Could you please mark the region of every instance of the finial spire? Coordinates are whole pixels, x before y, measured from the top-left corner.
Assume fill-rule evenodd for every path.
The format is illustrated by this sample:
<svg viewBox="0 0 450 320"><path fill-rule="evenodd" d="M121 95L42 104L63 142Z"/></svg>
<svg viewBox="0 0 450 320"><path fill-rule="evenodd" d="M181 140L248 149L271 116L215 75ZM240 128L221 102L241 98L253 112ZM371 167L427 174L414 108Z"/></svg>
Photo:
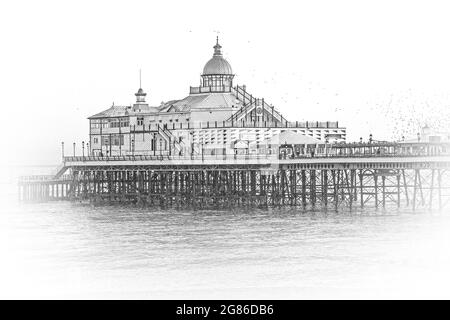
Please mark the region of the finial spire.
<svg viewBox="0 0 450 320"><path fill-rule="evenodd" d="M222 55L221 48L222 48L220 44L219 45L218 36L217 34L216 39L216 45L214 47L214 56L220 56Z"/></svg>
<svg viewBox="0 0 450 320"><path fill-rule="evenodd" d="M136 99L136 103L145 103L145 98L146 94L142 88L142 84L141 69L139 69L139 88L137 93L135 93Z"/></svg>

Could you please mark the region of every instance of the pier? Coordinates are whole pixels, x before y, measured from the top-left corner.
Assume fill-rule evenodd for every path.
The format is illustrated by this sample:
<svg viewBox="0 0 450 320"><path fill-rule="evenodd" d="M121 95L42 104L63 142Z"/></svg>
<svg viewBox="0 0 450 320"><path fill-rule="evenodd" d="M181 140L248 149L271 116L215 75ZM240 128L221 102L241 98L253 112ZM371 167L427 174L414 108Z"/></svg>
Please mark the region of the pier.
<svg viewBox="0 0 450 320"><path fill-rule="evenodd" d="M374 143L370 144L355 143L329 146L327 152L316 156L311 154L285 156L285 146L281 146L278 154L231 155L151 156L146 155L101 157L94 156L64 157L63 164L56 175L43 177L26 177L19 181L19 192L21 201L37 201L58 200L85 201L95 204L132 203L141 206L212 208L224 208L236 206L253 207L284 206L317 206L335 208L356 206L382 208L389 206L409 206L414 209L419 208L442 209L450 203L450 144L440 143Z"/></svg>
<svg viewBox="0 0 450 320"><path fill-rule="evenodd" d="M366 207L409 206L413 207L442 208L448 204L450 196L450 134L433 133L427 126L412 139L397 142L375 141L371 133L367 142L347 143L347 128L336 121L288 121L277 108L262 97L256 97L247 90L247 85L233 85L235 75L229 63L222 54L222 48L217 37L212 57L204 65L199 87L190 87L188 96L151 106L146 100L148 95L142 88L142 83L135 94L136 100L132 105L114 105L89 117L89 140L82 141L82 156L76 156L76 144L73 142L73 156L65 156L62 142L62 164L53 176L23 177L19 182L19 198L23 202L58 200L84 201L96 204L131 203L142 206L213 208L240 206L255 207L281 206Z"/></svg>
<svg viewBox="0 0 450 320"><path fill-rule="evenodd" d="M56 178L52 175L34 175L32 176L28 176L20 177L19 182L19 201L23 202L38 201L68 200L71 188L73 185L73 180L71 175L66 175Z"/></svg>

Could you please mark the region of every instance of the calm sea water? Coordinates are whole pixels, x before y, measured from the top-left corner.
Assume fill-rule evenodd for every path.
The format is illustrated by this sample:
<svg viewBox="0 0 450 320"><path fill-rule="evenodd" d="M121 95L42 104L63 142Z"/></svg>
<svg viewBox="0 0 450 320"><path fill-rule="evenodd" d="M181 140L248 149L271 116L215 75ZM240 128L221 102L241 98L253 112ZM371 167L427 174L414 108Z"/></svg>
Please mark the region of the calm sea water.
<svg viewBox="0 0 450 320"><path fill-rule="evenodd" d="M327 212L293 209L211 211L142 209L130 207L98 207L60 202L36 204L19 204L16 200L16 177L21 174L44 173L52 168L25 168L11 167L4 170L8 178L3 180L1 186L3 204L0 214L0 298L265 298L269 299L286 298L450 298L450 212L412 212L406 209Z"/></svg>

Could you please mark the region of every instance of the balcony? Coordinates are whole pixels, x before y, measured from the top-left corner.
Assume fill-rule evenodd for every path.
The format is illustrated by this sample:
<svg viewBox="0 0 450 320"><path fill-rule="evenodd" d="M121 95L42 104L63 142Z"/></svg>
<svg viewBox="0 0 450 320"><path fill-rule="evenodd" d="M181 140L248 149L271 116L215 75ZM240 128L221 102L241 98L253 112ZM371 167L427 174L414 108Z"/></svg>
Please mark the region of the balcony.
<svg viewBox="0 0 450 320"><path fill-rule="evenodd" d="M194 94L213 93L227 93L231 92L231 86L210 86L206 87L190 87L190 94Z"/></svg>

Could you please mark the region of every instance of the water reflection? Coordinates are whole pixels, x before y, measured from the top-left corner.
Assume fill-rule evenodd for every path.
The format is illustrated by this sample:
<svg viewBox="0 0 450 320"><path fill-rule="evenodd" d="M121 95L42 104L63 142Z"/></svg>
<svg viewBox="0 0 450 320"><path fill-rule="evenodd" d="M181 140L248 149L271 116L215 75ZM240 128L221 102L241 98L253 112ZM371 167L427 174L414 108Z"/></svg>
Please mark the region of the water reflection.
<svg viewBox="0 0 450 320"><path fill-rule="evenodd" d="M128 206L118 207L98 207L60 202L18 205L11 196L0 213L1 297L66 298L93 298L97 297L136 298L317 298L403 297L450 298L446 289L450 282L447 270L450 265L450 215L445 212L413 212L409 209L374 210L369 208L337 211L303 210L298 208L212 210L160 210L156 208L141 209Z"/></svg>

